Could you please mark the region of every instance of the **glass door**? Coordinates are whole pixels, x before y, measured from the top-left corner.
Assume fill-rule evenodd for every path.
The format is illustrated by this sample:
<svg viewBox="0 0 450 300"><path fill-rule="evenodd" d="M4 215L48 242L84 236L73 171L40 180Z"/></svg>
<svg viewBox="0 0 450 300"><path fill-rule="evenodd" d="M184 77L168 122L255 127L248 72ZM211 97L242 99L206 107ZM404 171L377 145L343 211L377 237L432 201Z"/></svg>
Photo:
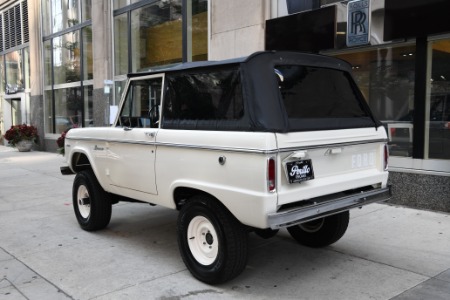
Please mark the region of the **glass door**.
<svg viewBox="0 0 450 300"><path fill-rule="evenodd" d="M21 99L19 98L13 98L15 99L11 99L11 115L12 125L18 125L22 124Z"/></svg>

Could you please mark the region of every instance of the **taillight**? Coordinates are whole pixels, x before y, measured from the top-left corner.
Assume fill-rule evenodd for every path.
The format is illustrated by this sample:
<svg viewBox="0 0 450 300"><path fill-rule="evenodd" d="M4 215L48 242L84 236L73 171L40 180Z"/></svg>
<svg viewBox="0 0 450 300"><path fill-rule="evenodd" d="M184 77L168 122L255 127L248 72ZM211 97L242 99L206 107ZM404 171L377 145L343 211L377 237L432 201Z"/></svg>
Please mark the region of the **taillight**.
<svg viewBox="0 0 450 300"><path fill-rule="evenodd" d="M272 157L267 160L267 183L268 191L271 192L275 192L276 190L276 161L274 157Z"/></svg>
<svg viewBox="0 0 450 300"><path fill-rule="evenodd" d="M388 168L389 152L388 146L386 143L384 146L384 169L386 172Z"/></svg>

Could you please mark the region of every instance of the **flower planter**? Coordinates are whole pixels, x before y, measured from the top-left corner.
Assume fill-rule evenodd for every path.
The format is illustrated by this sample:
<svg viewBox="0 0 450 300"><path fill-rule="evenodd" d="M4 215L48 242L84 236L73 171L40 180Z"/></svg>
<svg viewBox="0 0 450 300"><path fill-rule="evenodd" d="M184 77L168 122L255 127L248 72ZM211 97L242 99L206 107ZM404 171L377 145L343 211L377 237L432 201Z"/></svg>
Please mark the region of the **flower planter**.
<svg viewBox="0 0 450 300"><path fill-rule="evenodd" d="M23 141L19 141L15 146L19 151L20 152L28 152L32 149L33 143L33 141L29 140L21 140Z"/></svg>

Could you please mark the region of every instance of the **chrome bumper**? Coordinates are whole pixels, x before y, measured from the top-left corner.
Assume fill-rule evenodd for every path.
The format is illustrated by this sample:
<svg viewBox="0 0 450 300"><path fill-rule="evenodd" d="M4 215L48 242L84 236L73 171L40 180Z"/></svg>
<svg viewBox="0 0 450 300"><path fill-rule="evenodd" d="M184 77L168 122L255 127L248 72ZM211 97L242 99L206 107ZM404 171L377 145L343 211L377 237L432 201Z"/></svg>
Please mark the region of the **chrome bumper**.
<svg viewBox="0 0 450 300"><path fill-rule="evenodd" d="M271 229L277 229L285 227L288 227L331 215L341 212L367 205L372 203L386 201L390 199L391 195L391 187L390 187L362 192L348 196L329 199L320 197L316 202L313 198L312 201L315 203L310 205L279 212L268 215L268 224Z"/></svg>

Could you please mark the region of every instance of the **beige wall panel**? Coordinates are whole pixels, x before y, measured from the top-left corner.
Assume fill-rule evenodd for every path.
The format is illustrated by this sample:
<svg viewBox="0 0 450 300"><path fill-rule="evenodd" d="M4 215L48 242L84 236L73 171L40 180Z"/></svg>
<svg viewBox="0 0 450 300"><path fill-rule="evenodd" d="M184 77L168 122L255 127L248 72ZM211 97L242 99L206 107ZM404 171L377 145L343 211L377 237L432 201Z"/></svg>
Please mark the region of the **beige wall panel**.
<svg viewBox="0 0 450 300"><path fill-rule="evenodd" d="M212 19L212 34L220 33L254 25L261 24L263 17L262 11L265 4L269 2L265 0L231 0L221 1L213 0L211 3L213 16Z"/></svg>
<svg viewBox="0 0 450 300"><path fill-rule="evenodd" d="M221 33L213 35L210 43L210 47L209 60L220 60L225 59L232 58L236 57L234 52L235 46L235 31L229 31L227 32Z"/></svg>
<svg viewBox="0 0 450 300"><path fill-rule="evenodd" d="M265 20L269 18L270 14L270 6L271 2L268 0L248 0L244 1L236 0L230 0L226 1L212 1L211 10L212 18L209 60L218 60L245 56L264 49L264 42Z"/></svg>

